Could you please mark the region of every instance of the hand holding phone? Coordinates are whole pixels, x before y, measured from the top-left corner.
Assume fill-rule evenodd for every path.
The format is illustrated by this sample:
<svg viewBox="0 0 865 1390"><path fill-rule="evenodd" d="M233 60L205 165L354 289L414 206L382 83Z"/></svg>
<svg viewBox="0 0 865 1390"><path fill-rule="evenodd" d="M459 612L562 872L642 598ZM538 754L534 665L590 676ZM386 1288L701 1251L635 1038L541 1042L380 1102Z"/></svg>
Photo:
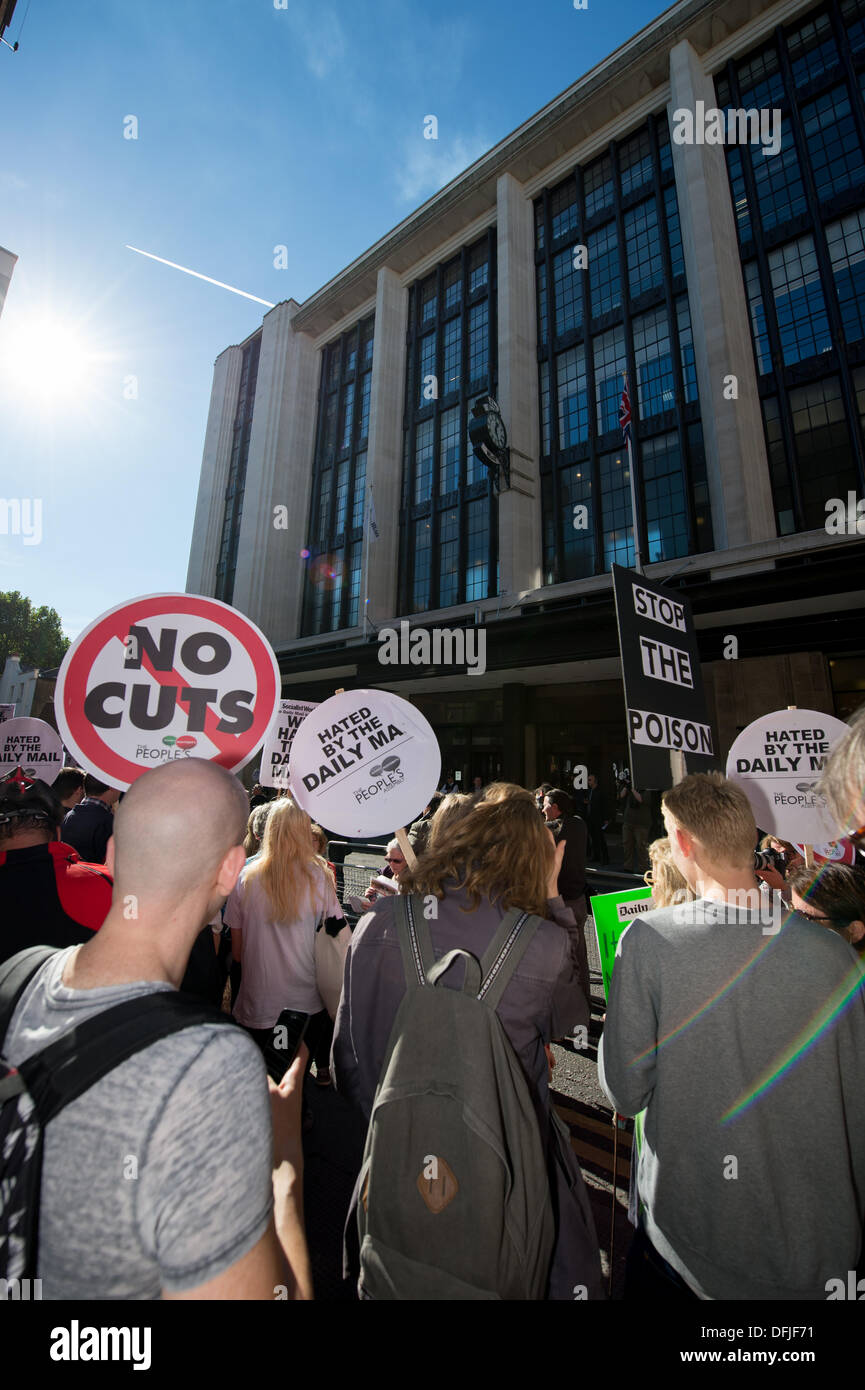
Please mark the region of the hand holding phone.
<svg viewBox="0 0 865 1390"><path fill-rule="evenodd" d="M308 1013L287 1009L282 1011L271 1031L271 1039L263 1048L268 1074L277 1085L281 1083L292 1064L299 1050L308 1026L310 1018Z"/></svg>

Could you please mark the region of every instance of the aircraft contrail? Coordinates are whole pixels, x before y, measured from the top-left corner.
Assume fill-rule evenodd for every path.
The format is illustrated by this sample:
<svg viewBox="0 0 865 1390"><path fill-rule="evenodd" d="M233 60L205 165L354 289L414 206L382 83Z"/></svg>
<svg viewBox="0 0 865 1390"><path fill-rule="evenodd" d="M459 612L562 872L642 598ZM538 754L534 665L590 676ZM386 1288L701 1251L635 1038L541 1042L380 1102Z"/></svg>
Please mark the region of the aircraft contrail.
<svg viewBox="0 0 865 1390"><path fill-rule="evenodd" d="M126 248L134 251L144 256L174 268L219 287L225 289L271 308L276 306L273 303L239 289L218 281L201 273L188 268L156 255L127 244Z"/></svg>

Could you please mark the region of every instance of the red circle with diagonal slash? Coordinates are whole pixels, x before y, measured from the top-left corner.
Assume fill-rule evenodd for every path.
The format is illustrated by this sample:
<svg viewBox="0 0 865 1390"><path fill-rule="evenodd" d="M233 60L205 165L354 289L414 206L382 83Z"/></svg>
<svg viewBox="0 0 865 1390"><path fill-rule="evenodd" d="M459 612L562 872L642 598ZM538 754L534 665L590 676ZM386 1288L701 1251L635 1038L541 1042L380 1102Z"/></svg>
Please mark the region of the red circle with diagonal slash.
<svg viewBox="0 0 865 1390"><path fill-rule="evenodd" d="M118 752L83 712L92 671L108 644L118 640L123 643L132 626L146 625L161 616L186 615L199 619L225 637L235 655L243 654L251 664L255 683L251 705L254 721L244 733L217 733L215 726L219 722L218 701L208 705L204 719L206 739L219 750L209 758L232 772L243 766L260 748L272 720L281 691L278 665L272 648L256 625L231 606L212 598L186 594L149 595L121 604L101 615L76 640L65 655L58 675L54 709L62 739L87 770L114 787L125 789L155 762L138 762ZM121 665L126 653L118 648L115 679L126 682L131 674ZM219 680L218 676L177 677L187 685L194 680L211 686ZM136 733L137 738L162 738L163 730ZM156 671L143 664L140 669L162 684ZM130 727L128 709L124 703L122 728ZM190 734L180 735L192 756L201 756L189 747ZM181 710L190 703L177 697L176 704Z"/></svg>

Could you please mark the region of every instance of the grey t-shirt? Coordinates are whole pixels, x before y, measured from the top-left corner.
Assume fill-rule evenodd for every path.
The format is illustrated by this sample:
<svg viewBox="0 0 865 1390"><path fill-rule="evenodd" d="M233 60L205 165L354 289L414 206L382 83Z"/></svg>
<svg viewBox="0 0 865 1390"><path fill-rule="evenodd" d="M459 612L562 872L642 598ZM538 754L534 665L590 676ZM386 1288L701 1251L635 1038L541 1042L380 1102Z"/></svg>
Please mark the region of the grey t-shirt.
<svg viewBox="0 0 865 1390"><path fill-rule="evenodd" d="M44 1148L37 1270L44 1299L158 1299L162 1293L195 1288L223 1272L254 1246L266 1230L272 1211L272 1130L264 1061L251 1038L239 1030L204 1024L169 1036L123 1062L47 1125ZM7 1034L4 1053L14 1065L50 1044L71 1027L122 1001L172 988L166 983L144 982L77 991L61 984L62 972L76 946L56 954L27 986Z"/></svg>

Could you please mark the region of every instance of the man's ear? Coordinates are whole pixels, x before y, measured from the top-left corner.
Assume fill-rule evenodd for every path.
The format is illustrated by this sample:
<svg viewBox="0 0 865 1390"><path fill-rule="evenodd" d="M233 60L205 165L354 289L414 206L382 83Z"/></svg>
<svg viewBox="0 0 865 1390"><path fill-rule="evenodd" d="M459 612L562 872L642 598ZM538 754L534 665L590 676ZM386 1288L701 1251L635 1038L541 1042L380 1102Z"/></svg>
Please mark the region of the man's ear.
<svg viewBox="0 0 865 1390"><path fill-rule="evenodd" d="M676 842L683 856L689 858L693 858L693 840L689 833L682 826L676 825L674 831Z"/></svg>
<svg viewBox="0 0 865 1390"><path fill-rule="evenodd" d="M238 845L231 848L224 857L219 867L214 887L217 895L227 899L235 885L246 860L246 853L242 845Z"/></svg>
<svg viewBox="0 0 865 1390"><path fill-rule="evenodd" d="M865 922L857 919L850 923L848 927L849 939L852 944L857 945L865 936Z"/></svg>

